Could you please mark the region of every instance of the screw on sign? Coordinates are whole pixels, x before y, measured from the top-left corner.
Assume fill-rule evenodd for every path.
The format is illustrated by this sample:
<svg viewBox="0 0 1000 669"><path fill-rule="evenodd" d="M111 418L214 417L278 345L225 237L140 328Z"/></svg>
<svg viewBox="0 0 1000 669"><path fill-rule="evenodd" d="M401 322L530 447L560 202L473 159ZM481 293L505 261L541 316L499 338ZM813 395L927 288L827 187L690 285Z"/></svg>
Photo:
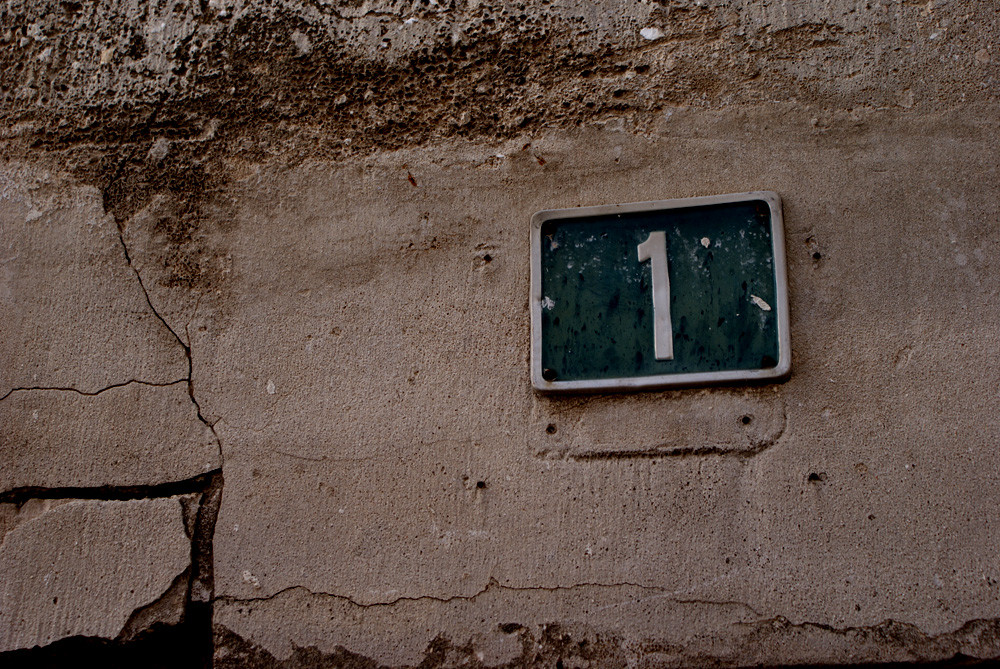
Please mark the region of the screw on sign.
<svg viewBox="0 0 1000 669"><path fill-rule="evenodd" d="M786 377L790 367L787 288L780 198L773 192L750 193L537 212L531 223L532 383L537 390L549 392L601 391L776 380Z"/></svg>

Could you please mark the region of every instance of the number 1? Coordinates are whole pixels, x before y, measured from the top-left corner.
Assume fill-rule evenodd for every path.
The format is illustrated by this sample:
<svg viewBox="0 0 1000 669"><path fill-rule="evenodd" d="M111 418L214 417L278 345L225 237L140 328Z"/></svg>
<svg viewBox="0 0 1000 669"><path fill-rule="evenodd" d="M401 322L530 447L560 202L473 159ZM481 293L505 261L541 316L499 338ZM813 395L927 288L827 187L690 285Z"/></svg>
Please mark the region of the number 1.
<svg viewBox="0 0 1000 669"><path fill-rule="evenodd" d="M670 311L670 290L665 231L655 231L650 233L647 239L638 246L638 259L640 263L651 259L654 333L654 351L656 360L669 360L673 359L672 327Z"/></svg>

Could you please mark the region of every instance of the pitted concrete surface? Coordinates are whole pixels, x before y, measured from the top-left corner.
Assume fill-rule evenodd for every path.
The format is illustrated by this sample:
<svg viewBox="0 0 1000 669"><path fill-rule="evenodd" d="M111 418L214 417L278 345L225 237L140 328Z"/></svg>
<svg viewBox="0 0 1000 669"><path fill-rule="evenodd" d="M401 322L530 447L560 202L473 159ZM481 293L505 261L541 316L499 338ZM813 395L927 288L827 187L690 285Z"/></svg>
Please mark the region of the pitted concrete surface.
<svg viewBox="0 0 1000 669"><path fill-rule="evenodd" d="M690 666L907 661L1000 657L1000 534L996 525L1000 381L998 301L1000 118L997 96L1000 16L989 3L880 1L462 2L136 2L10 2L0 8L2 225L0 350L7 352L4 457L13 462L5 523L34 494L163 500L206 484L204 502L188 504L188 524L200 568L197 601L212 601L218 666L412 665L535 666ZM528 221L536 210L758 190L777 190L784 203L794 366L785 384L550 398L531 391L528 367ZM89 609L97 636L117 636L120 619L94 603ZM36 539L39 555L85 537L58 533ZM58 609L24 595L33 620L55 619ZM221 469L226 480L217 525L214 514Z"/></svg>

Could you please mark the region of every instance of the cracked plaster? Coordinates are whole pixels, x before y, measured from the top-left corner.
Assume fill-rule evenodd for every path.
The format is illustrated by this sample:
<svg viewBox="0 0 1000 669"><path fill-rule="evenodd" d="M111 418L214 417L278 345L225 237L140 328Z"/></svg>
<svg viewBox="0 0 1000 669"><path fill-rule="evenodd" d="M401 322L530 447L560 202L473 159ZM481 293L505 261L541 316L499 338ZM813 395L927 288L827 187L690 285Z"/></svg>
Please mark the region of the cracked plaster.
<svg viewBox="0 0 1000 669"><path fill-rule="evenodd" d="M217 667L237 666L252 653L295 664L306 663L305 655L370 662L378 666L412 666L442 663L441 646L447 648L447 664L480 663L485 666L550 666L557 658L565 665L694 667L699 666L769 666L782 664L855 663L860 658L877 662L940 661L958 656L989 657L994 653L1000 630L997 619L979 619L933 634L908 624L887 619L865 627L839 627L808 621L791 621L781 616L765 617L745 602L686 599L680 594L626 584L580 584L558 588L503 588L494 583L472 597L402 599L389 605L360 605L338 597L295 589L275 594L268 607L254 606L254 602L221 598L216 617ZM312 623L292 622L292 613L308 609ZM232 635L229 628L255 630L243 638Z"/></svg>
<svg viewBox="0 0 1000 669"><path fill-rule="evenodd" d="M45 389L15 391L0 403L0 422L5 426L0 438L0 456L4 463L0 479L0 493L22 488L47 488L127 486L147 486L190 478L220 468L219 446L210 429L200 421L189 397L186 379L162 386L132 383L87 395L72 391Z"/></svg>
<svg viewBox="0 0 1000 669"><path fill-rule="evenodd" d="M160 27L162 7L124 1L57 13L47 3L13 9L25 22L3 40L14 43L4 138L36 138L101 187L129 264L181 365L198 417L218 433L226 458L226 492L215 540L219 628L283 659L311 646L394 661L448 663L449 653L528 661L527 643L563 649L551 629L607 641L595 661L730 662L867 661L997 654L997 532L987 512L996 505L996 299L1000 291L987 260L996 255L996 175L995 13L971 3L872 3L864 10L841 2L727 2L500 8L477 2L431 11L387 2L344 11L309 3L170 5L175 20ZM684 391L576 401L543 399L528 391L526 369L526 222L535 209L765 188L782 193L788 230L794 361L791 381L769 389ZM79 66L60 70L41 57L69 20L75 28L58 48ZM120 41L107 45L91 26L110 15L121 25ZM719 418L719 406L736 420L750 405L761 418L749 432ZM680 406L692 425L681 440L675 433ZM648 598L649 588L685 597Z"/></svg>
<svg viewBox="0 0 1000 669"><path fill-rule="evenodd" d="M5 461L0 491L22 488L150 485L184 479L219 468L221 462L217 439L201 416L190 388L190 350L156 312L134 268L115 222L105 213L97 192L51 171L10 164L0 174L0 236L5 254L0 292L0 318L6 325L0 344L8 362L0 372L0 412L5 428L0 438L0 451Z"/></svg>
<svg viewBox="0 0 1000 669"><path fill-rule="evenodd" d="M28 648L73 636L117 637L135 611L158 599L190 564L190 544L184 528L179 497L122 501L39 501L21 506L22 516L8 526L0 544L0 570L4 575L0 589L0 651ZM184 602L174 602L175 609Z"/></svg>
<svg viewBox="0 0 1000 669"><path fill-rule="evenodd" d="M115 223L103 210L100 194L94 188L79 185L52 171L10 163L0 166L0 322L5 323L0 348L6 363L0 367L0 398L15 388L50 387L72 388L88 394L133 380L162 385L187 376L184 352L148 305L147 300L126 260Z"/></svg>

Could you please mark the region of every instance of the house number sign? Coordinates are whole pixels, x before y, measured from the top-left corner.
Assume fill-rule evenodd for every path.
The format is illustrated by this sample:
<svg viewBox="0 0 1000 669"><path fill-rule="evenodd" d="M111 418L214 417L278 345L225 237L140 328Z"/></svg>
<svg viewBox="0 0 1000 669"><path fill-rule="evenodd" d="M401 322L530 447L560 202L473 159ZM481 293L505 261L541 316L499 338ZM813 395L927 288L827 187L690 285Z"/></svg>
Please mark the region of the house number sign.
<svg viewBox="0 0 1000 669"><path fill-rule="evenodd" d="M780 198L773 192L750 193L537 212L531 223L531 374L534 387L540 391L569 392L669 387L785 378L791 367L784 243Z"/></svg>

